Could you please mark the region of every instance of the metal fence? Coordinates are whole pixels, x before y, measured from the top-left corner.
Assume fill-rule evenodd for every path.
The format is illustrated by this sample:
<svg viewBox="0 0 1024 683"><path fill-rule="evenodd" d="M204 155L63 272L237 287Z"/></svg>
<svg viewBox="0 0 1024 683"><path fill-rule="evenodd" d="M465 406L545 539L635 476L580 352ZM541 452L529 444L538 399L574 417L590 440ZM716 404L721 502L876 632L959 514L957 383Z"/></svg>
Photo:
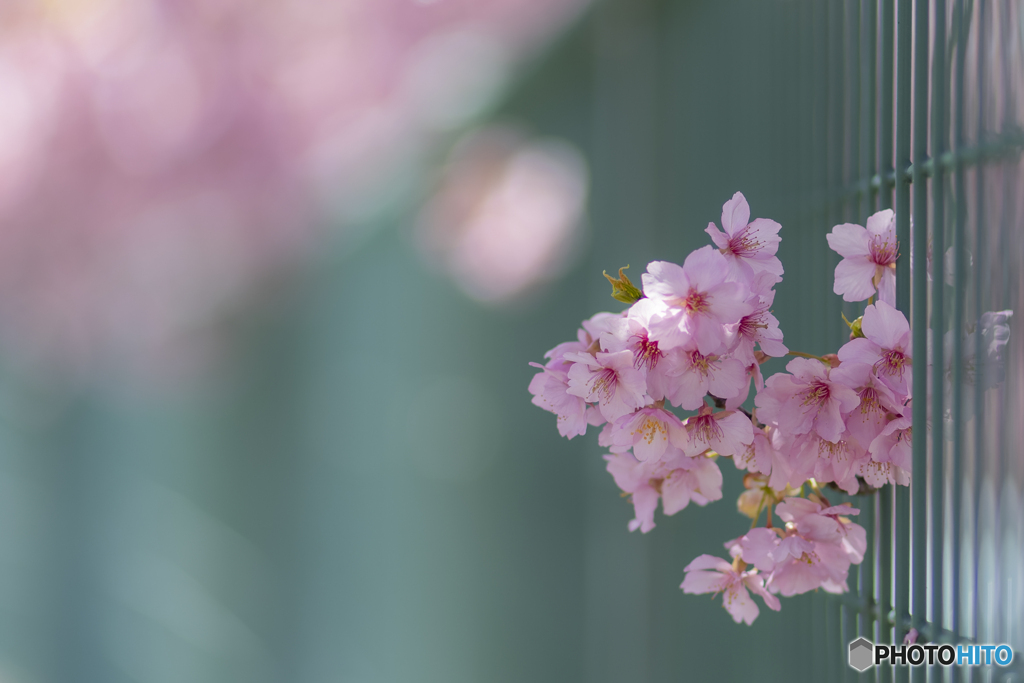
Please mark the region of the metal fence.
<svg viewBox="0 0 1024 683"><path fill-rule="evenodd" d="M1022 537L1024 475L1021 329L1018 317L1023 290L1024 232L1021 113L1024 95L1024 6L1020 2L979 0L879 1L804 2L799 9L801 109L808 132L803 158L809 210L802 220L821 227L849 221L860 223L876 209L894 207L902 254L897 264L897 305L912 320L914 423L912 487L883 488L859 520L869 529L869 552L854 578L856 589L840 599L824 598L824 620L815 632L816 669L828 672L827 680L1019 680L1024 671L1019 654L1009 668L873 668L860 675L846 666L845 645L861 634L878 643L899 643L912 627L920 631L919 643L1009 643L1018 653L1024 650L1024 544ZM999 319L1010 335L1005 347L991 338L991 320L997 311L1012 311Z"/></svg>

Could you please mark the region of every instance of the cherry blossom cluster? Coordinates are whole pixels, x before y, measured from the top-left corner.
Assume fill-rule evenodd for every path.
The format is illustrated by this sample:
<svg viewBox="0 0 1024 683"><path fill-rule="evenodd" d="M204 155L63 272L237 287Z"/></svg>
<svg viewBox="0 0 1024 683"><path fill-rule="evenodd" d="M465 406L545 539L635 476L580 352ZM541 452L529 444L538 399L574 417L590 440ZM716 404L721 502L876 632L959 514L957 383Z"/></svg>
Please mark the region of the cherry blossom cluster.
<svg viewBox="0 0 1024 683"><path fill-rule="evenodd" d="M737 508L754 522L748 533L724 544L732 560L702 554L685 567L684 593L722 593L725 608L736 622L752 623L760 611L749 592L756 594L773 610L781 609L779 599L819 589L834 593L846 592L849 567L862 561L866 545L865 529L849 519L860 512L848 504L831 505L823 493L825 485L850 495L871 493L885 484L910 485L912 447L912 353L909 321L895 306L895 264L900 255L893 210L882 210L869 217L865 226L841 223L827 235L829 246L843 258L835 269L834 291L849 302L867 301L862 315L849 323L850 340L835 352L821 356L788 350L771 307L784 271L778 256L780 224L764 218L751 220L747 202L739 191L723 207L720 228L711 222L706 231L714 243L693 251L681 265L660 261L650 263L638 289L620 268L618 279L604 274L613 285L612 297L631 305L620 313L599 313L583 322L576 339L551 349L528 387L535 405L556 414L559 432L568 439L599 427L598 443L607 450L607 469L634 507L629 530L652 531L659 502L665 515L722 498L721 456L747 472ZM964 338L966 382L991 387L1002 379L1011 310L985 314ZM759 366L769 358L793 355L785 370L764 380ZM950 378L952 339L947 340L944 360ZM753 411L743 409L754 386ZM982 359L983 368L974 371L974 358ZM765 512L765 526L756 526Z"/></svg>
<svg viewBox="0 0 1024 683"><path fill-rule="evenodd" d="M863 560L865 530L848 519L859 511L847 505L830 506L820 487L828 483L849 493L889 482L907 484L910 470L909 324L894 304L894 266L898 252L891 210L871 216L866 226L840 225L829 236L830 245L844 257L836 271L835 291L849 301L878 297L852 325L851 341L829 357L797 354L784 372L764 380L759 367L766 359L790 354L771 308L784 269L777 255L780 224L765 218L750 219L750 207L740 192L723 205L720 227L711 222L706 231L714 243L692 252L681 265L657 260L649 265L638 289L621 270L612 281L614 298L631 305L622 313L600 313L583 322L575 340L554 347L529 386L535 404L556 415L559 432L568 439L599 427L598 443L607 449L607 469L632 502L634 513L629 529L653 530L659 500L664 514L672 515L693 502L702 506L723 496L719 457L731 457L737 468L748 471L738 507L757 523L765 510L767 523L726 544L732 561L703 554L686 567L685 593L723 593L725 606L735 621L752 622L759 612L748 591L758 594L771 609L780 609L779 598L814 590L845 592L848 567ZM753 384L755 410L744 410Z"/></svg>

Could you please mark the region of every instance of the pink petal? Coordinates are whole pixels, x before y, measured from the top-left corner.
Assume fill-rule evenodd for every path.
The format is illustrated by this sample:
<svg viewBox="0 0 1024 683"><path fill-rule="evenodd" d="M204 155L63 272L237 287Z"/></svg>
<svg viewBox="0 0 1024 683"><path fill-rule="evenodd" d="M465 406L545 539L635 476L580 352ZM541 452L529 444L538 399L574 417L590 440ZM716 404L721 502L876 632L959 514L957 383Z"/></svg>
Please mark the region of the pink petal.
<svg viewBox="0 0 1024 683"><path fill-rule="evenodd" d="M903 313L886 303L880 301L875 304L866 308L862 323L862 329L866 337L870 339L884 349L893 349L901 346L907 341L910 331L909 323Z"/></svg>
<svg viewBox="0 0 1024 683"><path fill-rule="evenodd" d="M663 481L662 488L662 500L663 510L666 515L672 515L684 509L690 502L694 488L695 478L691 473L683 470L675 470L671 476Z"/></svg>
<svg viewBox="0 0 1024 683"><path fill-rule="evenodd" d="M869 253L869 236L864 227L854 224L841 224L833 227L832 231L826 236L830 248L845 258L863 257L866 259Z"/></svg>
<svg viewBox="0 0 1024 683"><path fill-rule="evenodd" d="M709 235L716 246L720 249L726 249L729 245L729 236L718 229L716 225L712 221L704 231Z"/></svg>
<svg viewBox="0 0 1024 683"><path fill-rule="evenodd" d="M744 585L741 583L730 586L725 592L723 596L723 600L724 606L736 623L743 622L750 626L759 614L759 609L750 597L749 593Z"/></svg>
<svg viewBox="0 0 1024 683"><path fill-rule="evenodd" d="M732 567L729 562L721 558L707 554L702 554L696 558L684 568L684 572L690 572L696 570L714 570L727 573L732 572Z"/></svg>
<svg viewBox="0 0 1024 683"><path fill-rule="evenodd" d="M877 344L866 338L857 338L848 342L840 348L837 355L842 363L862 363L870 366L877 362L881 356L881 349Z"/></svg>
<svg viewBox="0 0 1024 683"><path fill-rule="evenodd" d="M642 533L647 533L655 527L654 519L654 515L660 495L652 488L648 486L641 486L632 494L636 520L640 522L640 529Z"/></svg>
<svg viewBox="0 0 1024 683"><path fill-rule="evenodd" d="M648 264L647 272L642 275L643 292L648 297L655 299L671 299L686 295L690 286L689 280L682 267L677 264L665 261L655 261Z"/></svg>
<svg viewBox="0 0 1024 683"><path fill-rule="evenodd" d="M814 420L814 428L818 435L823 439L832 443L837 443L845 430L845 425L839 410L839 406L836 401L830 400L824 403L819 409L816 417Z"/></svg>
<svg viewBox="0 0 1024 683"><path fill-rule="evenodd" d="M843 296L844 301L862 301L867 299L875 293L875 288L872 282L875 272L876 265L865 257L858 256L853 258L844 258L837 266L835 270L834 293Z"/></svg>
<svg viewBox="0 0 1024 683"><path fill-rule="evenodd" d="M866 222L866 233L870 236L876 235L883 236L887 233L891 233L891 237L895 239L895 233L894 212L890 209L885 209L871 215Z"/></svg>
<svg viewBox="0 0 1024 683"><path fill-rule="evenodd" d="M731 199L726 202L723 206L721 219L723 230L731 237L748 225L750 216L750 208L745 198L741 192L736 192Z"/></svg>
<svg viewBox="0 0 1024 683"><path fill-rule="evenodd" d="M724 256L712 247L708 245L690 253L685 260L682 268L691 287L699 291L706 292L723 282L728 272L728 263ZM683 291L679 296L685 295L687 291Z"/></svg>
<svg viewBox="0 0 1024 683"><path fill-rule="evenodd" d="M690 571L688 566L686 575L680 587L685 593L693 594L717 593L726 589L732 578L727 574L716 571ZM726 564L727 570L731 570L731 565L727 562L718 558L712 558ZM712 557L705 554L703 557Z"/></svg>
<svg viewBox="0 0 1024 683"><path fill-rule="evenodd" d="M741 556L744 561L754 565L759 571L769 572L774 568L775 562L769 555L777 546L780 539L774 530L762 527L751 530L740 539Z"/></svg>
<svg viewBox="0 0 1024 683"><path fill-rule="evenodd" d="M765 259L765 263L773 259L768 258L776 254L781 239L778 234L782 226L775 221L763 218L757 218L750 222L747 236L760 243L761 246L758 252L758 259ZM782 274L781 270L778 274Z"/></svg>
<svg viewBox="0 0 1024 683"><path fill-rule="evenodd" d="M764 587L761 578L755 575L744 577L743 581L751 591L760 596L768 607L775 611L779 611L782 606L778 598L767 591Z"/></svg>
<svg viewBox="0 0 1024 683"><path fill-rule="evenodd" d="M710 447L722 455L734 455L745 451L745 446L753 442L754 437L752 424L747 416L737 411L723 417L716 417L717 423L722 432L722 436L713 438Z"/></svg>
<svg viewBox="0 0 1024 683"><path fill-rule="evenodd" d="M884 268L878 290L879 292L879 301L884 302L895 307L895 298L896 278L895 271L891 268Z"/></svg>
<svg viewBox="0 0 1024 683"><path fill-rule="evenodd" d="M739 394L746 386L749 390L749 379L744 364L735 359L721 359L717 364L717 368L710 370L708 381L708 388L713 395L720 398L729 399ZM700 408L696 405L693 409Z"/></svg>

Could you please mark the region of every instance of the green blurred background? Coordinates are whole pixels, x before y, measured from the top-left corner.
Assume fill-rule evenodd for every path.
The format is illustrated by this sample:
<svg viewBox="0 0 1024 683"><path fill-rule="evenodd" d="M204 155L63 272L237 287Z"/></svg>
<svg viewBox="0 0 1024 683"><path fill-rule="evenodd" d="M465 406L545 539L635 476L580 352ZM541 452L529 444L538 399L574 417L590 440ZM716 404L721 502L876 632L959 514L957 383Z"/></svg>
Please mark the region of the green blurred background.
<svg viewBox="0 0 1024 683"><path fill-rule="evenodd" d="M820 606L809 596L786 600L779 614L765 609L752 627L734 624L717 600L680 592L684 566L699 553L716 553L750 524L734 510L742 475L725 463L724 499L705 508L692 506L645 535L626 531L633 511L606 472L594 433L568 442L557 435L554 417L531 405L527 386L544 351L573 336L581 320L600 310L620 310L600 272L629 264L636 279L651 259L677 260L708 241L704 228L737 189L746 194L754 216L772 217L783 225L779 255L786 269L774 307L789 347L818 354L837 349L844 336L831 276L837 257L826 249L824 234L842 216L825 214L825 192L844 180L821 165L829 112L842 116L823 67L810 57L826 45L791 1L606 0L591 7L557 39L528 62L498 102L433 148L414 172L395 180L394 198L382 209L332 230L305 267L273 285L262 299L219 324L232 345L214 367L171 391L142 392L115 378L57 390L6 364L0 459L0 682L384 682L773 680L787 675L821 634ZM565 272L510 302L480 303L424 258L417 240L418 216L441 182L449 148L469 129L496 121L575 146L587 164L589 185L584 232Z"/></svg>

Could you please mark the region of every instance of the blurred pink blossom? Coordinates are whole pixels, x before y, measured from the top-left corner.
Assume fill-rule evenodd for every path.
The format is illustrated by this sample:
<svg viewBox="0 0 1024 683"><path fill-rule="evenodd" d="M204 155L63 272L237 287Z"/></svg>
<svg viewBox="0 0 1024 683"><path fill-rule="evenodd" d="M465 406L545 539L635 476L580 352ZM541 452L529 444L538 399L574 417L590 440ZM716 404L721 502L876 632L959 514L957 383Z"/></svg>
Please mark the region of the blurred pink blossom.
<svg viewBox="0 0 1024 683"><path fill-rule="evenodd" d="M224 313L256 297L308 253L328 212L343 226L361 219L393 188L395 174L416 161L438 138L480 112L508 81L517 60L544 43L577 12L585 0L441 0L428 4L405 0L263 3L252 0L98 0L35 2L15 0L0 7L0 326L4 348L38 364L81 372L99 366L123 366L149 374L174 374L212 349L210 331Z"/></svg>

